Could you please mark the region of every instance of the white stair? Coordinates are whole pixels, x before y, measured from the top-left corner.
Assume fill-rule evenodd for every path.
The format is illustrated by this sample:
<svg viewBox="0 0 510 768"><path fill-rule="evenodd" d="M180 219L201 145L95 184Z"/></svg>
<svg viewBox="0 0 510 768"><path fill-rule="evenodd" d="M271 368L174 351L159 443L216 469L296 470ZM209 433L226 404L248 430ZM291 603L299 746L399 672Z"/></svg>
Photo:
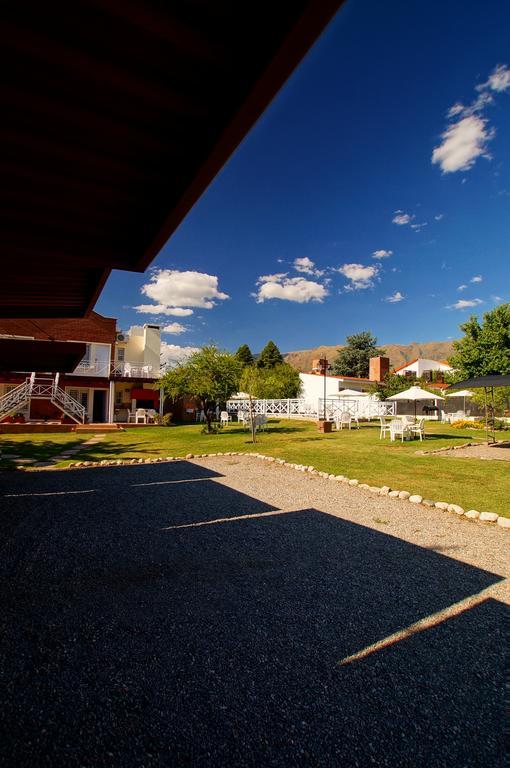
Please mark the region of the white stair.
<svg viewBox="0 0 510 768"><path fill-rule="evenodd" d="M30 398L30 379L28 379L21 384L1 397L0 398L0 421L11 414L20 410L27 404Z"/></svg>
<svg viewBox="0 0 510 768"><path fill-rule="evenodd" d="M23 383L0 398L0 420L21 409L32 399L42 399L48 400L66 415L80 425L85 422L85 408L58 385L58 373L54 379L49 377L36 377L34 372Z"/></svg>

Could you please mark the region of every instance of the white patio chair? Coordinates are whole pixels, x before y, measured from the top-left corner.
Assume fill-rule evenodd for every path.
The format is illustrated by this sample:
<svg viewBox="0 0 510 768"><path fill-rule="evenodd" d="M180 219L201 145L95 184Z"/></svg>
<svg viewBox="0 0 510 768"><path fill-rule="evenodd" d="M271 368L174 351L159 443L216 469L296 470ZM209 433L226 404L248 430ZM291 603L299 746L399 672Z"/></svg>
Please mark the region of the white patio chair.
<svg viewBox="0 0 510 768"><path fill-rule="evenodd" d="M136 409L136 423L147 423L147 413L146 409L141 408L137 408L139 409Z"/></svg>
<svg viewBox="0 0 510 768"><path fill-rule="evenodd" d="M132 410L130 410L128 416L128 423L132 423L133 421L135 424L137 420L136 411Z"/></svg>
<svg viewBox="0 0 510 768"><path fill-rule="evenodd" d="M352 417L348 411L344 411L335 419L336 429L338 430L342 430L344 425L348 427L350 431L351 427Z"/></svg>
<svg viewBox="0 0 510 768"><path fill-rule="evenodd" d="M255 416L255 423L256 429L261 429L259 430L265 431L267 422L268 420L266 416L262 414L259 414Z"/></svg>
<svg viewBox="0 0 510 768"><path fill-rule="evenodd" d="M221 411L220 416L220 424L222 427L229 424L230 418L230 417L227 411Z"/></svg>
<svg viewBox="0 0 510 768"><path fill-rule="evenodd" d="M390 423L385 421L384 417L381 416L379 417L380 421L380 439L383 439L386 435L386 434L390 435L391 430L390 426L391 427Z"/></svg>
<svg viewBox="0 0 510 768"><path fill-rule="evenodd" d="M157 414L155 409L148 409L146 413L147 417L147 422L150 423L155 423Z"/></svg>
<svg viewBox="0 0 510 768"><path fill-rule="evenodd" d="M420 418L417 423L413 424L408 428L413 436L415 435L419 436L420 441L422 441L425 435L424 428L425 418Z"/></svg>
<svg viewBox="0 0 510 768"><path fill-rule="evenodd" d="M398 437L400 437L403 443L404 439L410 435L410 426L402 419L394 419L390 424L390 438L392 442Z"/></svg>

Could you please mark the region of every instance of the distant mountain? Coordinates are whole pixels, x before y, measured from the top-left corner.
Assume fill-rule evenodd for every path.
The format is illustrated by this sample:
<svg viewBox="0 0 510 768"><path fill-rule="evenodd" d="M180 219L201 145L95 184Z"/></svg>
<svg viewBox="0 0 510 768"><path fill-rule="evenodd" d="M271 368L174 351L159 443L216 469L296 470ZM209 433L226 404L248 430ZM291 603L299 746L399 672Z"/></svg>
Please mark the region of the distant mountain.
<svg viewBox="0 0 510 768"><path fill-rule="evenodd" d="M435 342L413 343L407 345L391 344L380 344L390 358L392 369L416 358L425 358L437 360L447 360L453 352L453 341L439 341ZM325 356L332 363L336 356L338 350L342 345L334 346L321 346L311 349L290 352L285 355L285 361L301 372L308 372L312 368L312 360Z"/></svg>

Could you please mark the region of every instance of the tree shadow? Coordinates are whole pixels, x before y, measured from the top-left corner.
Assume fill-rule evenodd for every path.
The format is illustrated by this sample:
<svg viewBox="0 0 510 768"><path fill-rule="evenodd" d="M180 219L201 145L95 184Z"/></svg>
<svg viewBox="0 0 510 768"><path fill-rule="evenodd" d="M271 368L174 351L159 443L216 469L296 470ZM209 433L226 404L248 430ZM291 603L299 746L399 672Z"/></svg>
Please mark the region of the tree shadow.
<svg viewBox="0 0 510 768"><path fill-rule="evenodd" d="M477 605L420 631L393 635L501 581L501 576L311 508L287 512L224 485L221 474L185 461L40 475L16 474L1 501L7 515L15 521L2 548L0 589L5 629L0 647L6 670L2 699L4 732L0 754L11 765L99 765L106 753L111 765L254 766L390 765L394 766L503 765L503 620L508 608L497 600L480 597ZM19 495L44 492L52 496Z"/></svg>

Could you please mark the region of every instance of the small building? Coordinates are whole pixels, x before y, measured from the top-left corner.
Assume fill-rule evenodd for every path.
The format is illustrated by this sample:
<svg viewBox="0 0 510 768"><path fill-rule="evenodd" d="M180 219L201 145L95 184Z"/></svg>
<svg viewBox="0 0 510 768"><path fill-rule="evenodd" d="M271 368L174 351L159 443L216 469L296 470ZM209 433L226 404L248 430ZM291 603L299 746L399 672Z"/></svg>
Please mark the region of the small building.
<svg viewBox="0 0 510 768"><path fill-rule="evenodd" d="M444 383L444 373L453 371L453 369L446 361L437 361L432 359L420 358L415 359L398 367L393 370L393 374L411 377L422 378L427 382L440 384Z"/></svg>

